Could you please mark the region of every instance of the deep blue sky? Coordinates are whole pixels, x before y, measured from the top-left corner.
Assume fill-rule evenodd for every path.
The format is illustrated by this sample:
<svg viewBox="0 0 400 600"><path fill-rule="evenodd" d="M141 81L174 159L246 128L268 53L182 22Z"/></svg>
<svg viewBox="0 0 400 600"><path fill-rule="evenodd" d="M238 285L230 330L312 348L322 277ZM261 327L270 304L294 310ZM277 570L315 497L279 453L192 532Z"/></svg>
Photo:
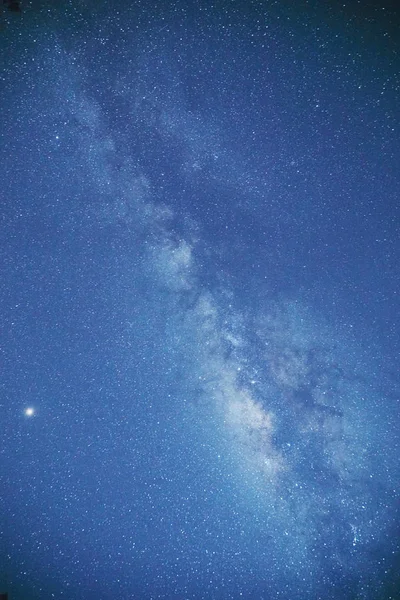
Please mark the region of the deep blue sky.
<svg viewBox="0 0 400 600"><path fill-rule="evenodd" d="M0 139L2 374L2 503L0 584L13 600L149 598L246 598L384 600L397 598L399 545L399 200L399 15L386 3L282 2L156 3L87 2L21 2L22 14L1 13Z"/></svg>

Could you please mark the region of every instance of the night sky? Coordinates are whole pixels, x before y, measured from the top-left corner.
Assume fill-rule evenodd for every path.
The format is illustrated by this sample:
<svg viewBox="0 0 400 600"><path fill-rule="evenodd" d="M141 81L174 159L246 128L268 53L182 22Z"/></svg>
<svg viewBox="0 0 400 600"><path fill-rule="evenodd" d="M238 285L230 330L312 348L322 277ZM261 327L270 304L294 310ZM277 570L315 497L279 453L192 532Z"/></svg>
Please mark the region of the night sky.
<svg viewBox="0 0 400 600"><path fill-rule="evenodd" d="M8 592L10 600L152 600L161 599L394 600L400 597L400 340L399 336L400 260L400 11L387 2L217 0L213 2L62 0L20 2L20 13L3 3L0 9L0 307L1 321L0 592Z"/></svg>

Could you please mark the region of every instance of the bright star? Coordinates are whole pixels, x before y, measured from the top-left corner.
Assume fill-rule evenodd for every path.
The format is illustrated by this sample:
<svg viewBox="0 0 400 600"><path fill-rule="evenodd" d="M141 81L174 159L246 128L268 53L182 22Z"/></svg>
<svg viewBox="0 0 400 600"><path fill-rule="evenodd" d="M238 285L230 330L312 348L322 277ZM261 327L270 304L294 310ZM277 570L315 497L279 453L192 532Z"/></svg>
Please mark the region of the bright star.
<svg viewBox="0 0 400 600"><path fill-rule="evenodd" d="M24 411L25 416L30 417L34 416L35 412L34 408L32 407L27 407Z"/></svg>

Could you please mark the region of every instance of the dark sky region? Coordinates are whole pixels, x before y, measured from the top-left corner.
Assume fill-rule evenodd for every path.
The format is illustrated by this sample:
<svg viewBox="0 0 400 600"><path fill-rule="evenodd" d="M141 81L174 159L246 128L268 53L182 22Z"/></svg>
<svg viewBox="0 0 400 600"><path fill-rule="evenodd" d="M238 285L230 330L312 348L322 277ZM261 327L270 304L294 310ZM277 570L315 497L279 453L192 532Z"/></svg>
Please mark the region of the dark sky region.
<svg viewBox="0 0 400 600"><path fill-rule="evenodd" d="M0 592L8 592L10 600L154 600L158 599L395 600L399 597L399 276L400 254L399 227L399 11L391 2L281 1L139 2L61 1L3 3L0 12L1 423Z"/></svg>

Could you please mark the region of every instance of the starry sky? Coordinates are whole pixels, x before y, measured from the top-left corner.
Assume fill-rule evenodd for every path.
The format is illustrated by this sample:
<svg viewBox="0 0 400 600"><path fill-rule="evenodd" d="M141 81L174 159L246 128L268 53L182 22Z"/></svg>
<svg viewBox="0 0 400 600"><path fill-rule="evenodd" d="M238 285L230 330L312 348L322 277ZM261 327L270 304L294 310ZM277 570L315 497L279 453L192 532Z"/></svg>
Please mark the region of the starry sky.
<svg viewBox="0 0 400 600"><path fill-rule="evenodd" d="M386 2L261 1L129 2L82 0L53 2L22 1L20 13L0 7L0 69L1 335L0 592L8 591L10 600L212 599L347 600L396 600L400 587L399 302L400 259L399 12Z"/></svg>

